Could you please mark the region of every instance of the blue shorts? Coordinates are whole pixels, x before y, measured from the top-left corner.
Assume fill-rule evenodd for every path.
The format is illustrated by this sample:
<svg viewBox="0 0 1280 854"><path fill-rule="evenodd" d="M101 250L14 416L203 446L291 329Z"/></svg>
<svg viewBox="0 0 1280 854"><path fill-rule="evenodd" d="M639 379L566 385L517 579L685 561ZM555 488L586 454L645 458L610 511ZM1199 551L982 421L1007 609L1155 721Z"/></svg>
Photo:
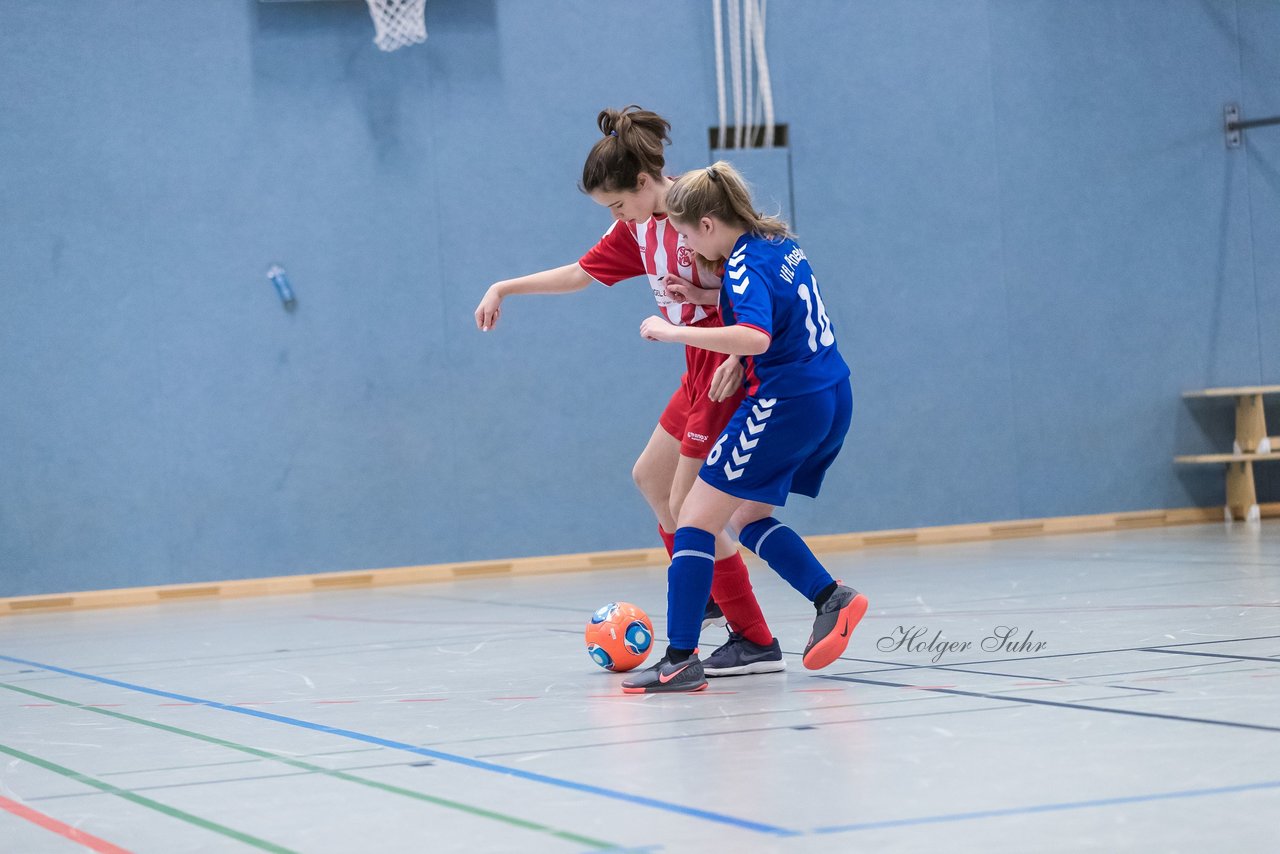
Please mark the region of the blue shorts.
<svg viewBox="0 0 1280 854"><path fill-rule="evenodd" d="M765 399L750 396L744 399L713 447L699 473L701 479L729 495L782 507L790 492L816 498L826 472L838 454L850 425L852 410L852 393L849 381L845 379L830 388L802 397Z"/></svg>

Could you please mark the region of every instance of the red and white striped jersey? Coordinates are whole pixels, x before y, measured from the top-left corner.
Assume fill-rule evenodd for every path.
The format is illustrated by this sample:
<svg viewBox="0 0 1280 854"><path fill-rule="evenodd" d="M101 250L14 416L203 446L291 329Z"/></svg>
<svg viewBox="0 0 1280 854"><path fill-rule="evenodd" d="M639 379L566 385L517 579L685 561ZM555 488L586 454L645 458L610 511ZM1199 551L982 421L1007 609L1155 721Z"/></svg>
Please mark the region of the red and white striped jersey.
<svg viewBox="0 0 1280 854"><path fill-rule="evenodd" d="M718 319L718 307L677 302L669 297L661 280L666 274L675 274L703 288L719 288L720 284L710 272L696 264L694 252L686 247L683 239L671 225L663 213L641 223L615 221L599 242L580 259L579 266L593 278L608 286L633 277L646 276L660 311L673 324L686 326L701 325L709 318Z"/></svg>

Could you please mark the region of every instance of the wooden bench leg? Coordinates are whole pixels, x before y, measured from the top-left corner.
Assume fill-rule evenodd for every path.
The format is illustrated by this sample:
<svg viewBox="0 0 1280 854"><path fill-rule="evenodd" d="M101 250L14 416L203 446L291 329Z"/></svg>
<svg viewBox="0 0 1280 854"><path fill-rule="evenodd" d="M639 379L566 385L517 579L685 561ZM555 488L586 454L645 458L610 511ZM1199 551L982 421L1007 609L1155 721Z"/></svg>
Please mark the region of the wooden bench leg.
<svg viewBox="0 0 1280 854"><path fill-rule="evenodd" d="M1257 504L1256 493L1251 461L1228 462L1226 486L1227 495L1226 514L1228 521L1235 518L1253 521L1260 519L1260 509Z"/></svg>
<svg viewBox="0 0 1280 854"><path fill-rule="evenodd" d="M1236 435L1234 453L1271 453L1271 442L1267 434L1261 395L1244 395L1236 398Z"/></svg>

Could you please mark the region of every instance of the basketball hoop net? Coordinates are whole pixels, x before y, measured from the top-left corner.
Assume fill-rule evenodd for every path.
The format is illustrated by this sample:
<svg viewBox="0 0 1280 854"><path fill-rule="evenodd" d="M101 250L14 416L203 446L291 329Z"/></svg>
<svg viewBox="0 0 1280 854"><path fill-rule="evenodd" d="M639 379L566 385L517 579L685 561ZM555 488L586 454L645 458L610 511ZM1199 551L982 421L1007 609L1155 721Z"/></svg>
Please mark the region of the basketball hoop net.
<svg viewBox="0 0 1280 854"><path fill-rule="evenodd" d="M424 42L427 37L425 25L425 0L367 0L375 26L375 44L383 51L392 51L407 45Z"/></svg>

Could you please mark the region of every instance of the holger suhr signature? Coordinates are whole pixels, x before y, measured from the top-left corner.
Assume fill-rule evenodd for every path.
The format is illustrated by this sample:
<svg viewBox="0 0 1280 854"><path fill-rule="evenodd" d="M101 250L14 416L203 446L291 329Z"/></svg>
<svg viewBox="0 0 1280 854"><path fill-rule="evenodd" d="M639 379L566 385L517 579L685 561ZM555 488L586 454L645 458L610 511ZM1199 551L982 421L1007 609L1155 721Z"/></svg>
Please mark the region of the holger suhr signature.
<svg viewBox="0 0 1280 854"><path fill-rule="evenodd" d="M902 651L914 653L932 653L932 663L938 663L944 656L971 651L975 645L973 641L947 640L939 629L929 638L929 628L916 626L898 626L889 634L879 639L876 645L878 650L884 653ZM1020 629L1015 626L997 626L978 643L982 651L989 653L1011 653L1040 652L1048 646L1047 641L1033 641L1034 630L1029 630L1024 638L1019 639Z"/></svg>

